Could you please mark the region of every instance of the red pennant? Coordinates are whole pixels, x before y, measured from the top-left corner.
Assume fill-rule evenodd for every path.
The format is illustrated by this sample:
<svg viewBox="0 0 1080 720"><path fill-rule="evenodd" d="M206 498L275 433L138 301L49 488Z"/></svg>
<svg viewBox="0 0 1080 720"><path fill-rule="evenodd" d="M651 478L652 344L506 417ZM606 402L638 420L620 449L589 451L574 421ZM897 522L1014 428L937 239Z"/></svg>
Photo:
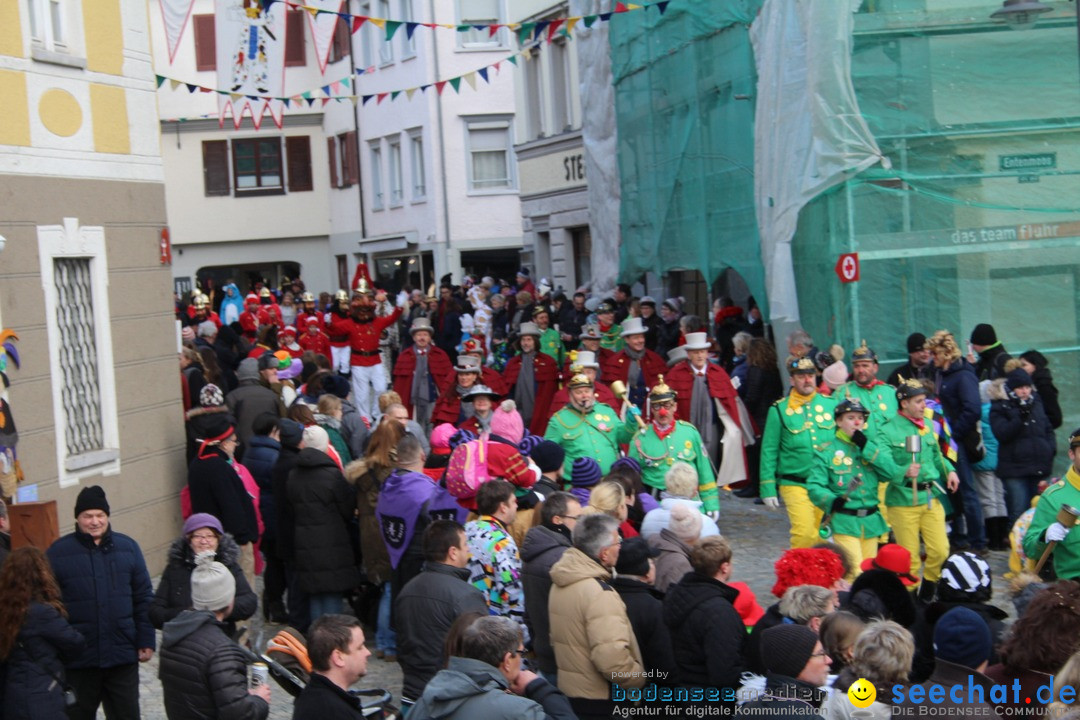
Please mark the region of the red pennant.
<svg viewBox="0 0 1080 720"><path fill-rule="evenodd" d="M439 95L441 95L446 84L446 81L439 81L434 84Z"/></svg>
<svg viewBox="0 0 1080 720"><path fill-rule="evenodd" d="M364 23L368 18L364 16L354 16L353 18L352 33L354 34L361 28Z"/></svg>
<svg viewBox="0 0 1080 720"><path fill-rule="evenodd" d="M617 2L614 12L617 13L622 13L629 12L629 10L623 2Z"/></svg>
<svg viewBox="0 0 1080 720"><path fill-rule="evenodd" d="M561 19L555 19L551 21L548 27L547 34L547 42L550 43L559 27L566 21L560 18Z"/></svg>
<svg viewBox="0 0 1080 720"><path fill-rule="evenodd" d="M500 26L495 24L489 26L489 37L494 37L499 30Z"/></svg>
<svg viewBox="0 0 1080 720"><path fill-rule="evenodd" d="M389 94L390 93L384 92L376 95L376 99L377 105L381 103Z"/></svg>

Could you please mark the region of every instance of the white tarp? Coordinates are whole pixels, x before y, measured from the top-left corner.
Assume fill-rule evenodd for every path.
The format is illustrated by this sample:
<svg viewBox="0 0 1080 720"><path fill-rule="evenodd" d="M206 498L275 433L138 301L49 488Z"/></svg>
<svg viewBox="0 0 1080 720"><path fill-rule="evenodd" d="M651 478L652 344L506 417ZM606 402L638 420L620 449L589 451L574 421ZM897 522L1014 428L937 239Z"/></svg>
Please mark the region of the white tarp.
<svg viewBox="0 0 1080 720"><path fill-rule="evenodd" d="M171 64L174 60L176 52L192 10L194 0L159 0L160 7L166 34L169 59Z"/></svg>
<svg viewBox="0 0 1080 720"><path fill-rule="evenodd" d="M314 14L309 12L309 21L316 54L321 73L325 74L326 67L336 26L340 18L336 13L346 11L344 7L344 0L304 0L303 4L308 7L313 7L325 11Z"/></svg>
<svg viewBox="0 0 1080 720"><path fill-rule="evenodd" d="M244 113L250 114L257 129L260 125L264 114L269 112L277 126L281 127L284 105L281 100L270 100L265 97L283 97L286 21L286 3L276 2L266 6L253 0L215 0L215 23L218 87L229 91L232 95L219 95L219 118L222 125L227 114L233 117L234 127L238 128Z"/></svg>
<svg viewBox="0 0 1080 720"><path fill-rule="evenodd" d="M863 0L766 0L750 31L758 76L755 124L755 201L771 320L797 324L799 315L791 248L800 210L822 192L880 161L888 165L859 110L850 76L854 14Z"/></svg>

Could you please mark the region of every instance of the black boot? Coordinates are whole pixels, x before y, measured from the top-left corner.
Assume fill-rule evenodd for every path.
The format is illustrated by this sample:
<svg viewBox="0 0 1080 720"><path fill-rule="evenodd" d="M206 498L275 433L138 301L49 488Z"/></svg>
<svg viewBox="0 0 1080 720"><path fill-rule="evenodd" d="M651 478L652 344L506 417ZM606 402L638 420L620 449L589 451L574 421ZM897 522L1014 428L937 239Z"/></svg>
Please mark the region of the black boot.
<svg viewBox="0 0 1080 720"><path fill-rule="evenodd" d="M993 518L995 532L993 538L994 545L991 550L1006 551L1010 550L1009 535L1011 528L1006 515Z"/></svg>
<svg viewBox="0 0 1080 720"><path fill-rule="evenodd" d="M918 590L917 597L918 601L925 606L931 604L934 600L937 584L936 582L930 581L923 579Z"/></svg>

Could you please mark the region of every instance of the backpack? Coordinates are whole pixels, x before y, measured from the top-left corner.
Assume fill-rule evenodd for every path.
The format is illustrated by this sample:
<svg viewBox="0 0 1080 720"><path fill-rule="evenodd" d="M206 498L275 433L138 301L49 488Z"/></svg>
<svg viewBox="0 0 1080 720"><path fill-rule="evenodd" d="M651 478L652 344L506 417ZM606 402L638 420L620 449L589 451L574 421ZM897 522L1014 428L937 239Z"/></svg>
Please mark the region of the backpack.
<svg viewBox="0 0 1080 720"><path fill-rule="evenodd" d="M479 486L491 479L487 467L488 445L488 434L484 432L479 439L462 444L453 450L446 472L446 486L449 493L457 499L475 497Z"/></svg>

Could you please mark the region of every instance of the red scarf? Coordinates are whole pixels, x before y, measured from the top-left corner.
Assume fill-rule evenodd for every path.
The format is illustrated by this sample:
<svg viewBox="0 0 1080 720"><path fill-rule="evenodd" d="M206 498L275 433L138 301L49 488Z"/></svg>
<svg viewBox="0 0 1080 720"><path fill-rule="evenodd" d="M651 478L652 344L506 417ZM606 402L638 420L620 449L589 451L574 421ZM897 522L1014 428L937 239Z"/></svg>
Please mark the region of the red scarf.
<svg viewBox="0 0 1080 720"><path fill-rule="evenodd" d="M673 432L676 426L676 422L673 421L670 426L666 429L661 429L654 420L652 424L654 431L657 435L659 439L663 440L669 435Z"/></svg>

